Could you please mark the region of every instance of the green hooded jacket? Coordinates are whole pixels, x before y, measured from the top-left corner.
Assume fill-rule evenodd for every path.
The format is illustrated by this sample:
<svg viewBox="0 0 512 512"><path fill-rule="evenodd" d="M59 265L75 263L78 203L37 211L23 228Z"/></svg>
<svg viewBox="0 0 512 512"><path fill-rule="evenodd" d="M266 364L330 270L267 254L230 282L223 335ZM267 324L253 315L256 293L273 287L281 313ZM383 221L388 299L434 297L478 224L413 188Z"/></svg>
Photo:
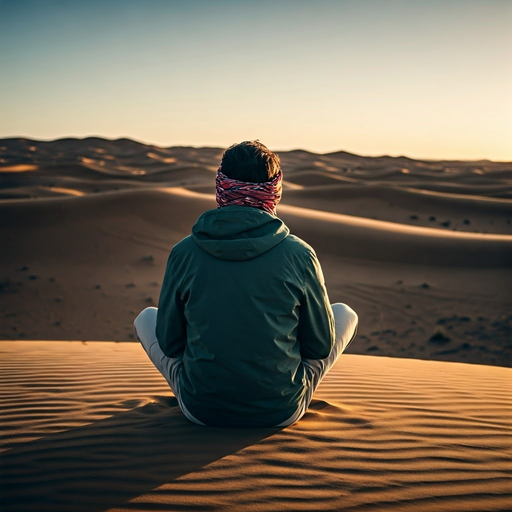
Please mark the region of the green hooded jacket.
<svg viewBox="0 0 512 512"><path fill-rule="evenodd" d="M314 250L302 240L291 234L282 220L262 210L245 206L230 206L202 213L192 230L192 234L173 247L168 262L160 296L156 332L161 349L169 357L184 357L180 383L181 398L189 412L200 421L210 426L274 426L288 419L300 406L305 390L303 359L322 359L330 355L334 342L334 321L320 265Z"/></svg>

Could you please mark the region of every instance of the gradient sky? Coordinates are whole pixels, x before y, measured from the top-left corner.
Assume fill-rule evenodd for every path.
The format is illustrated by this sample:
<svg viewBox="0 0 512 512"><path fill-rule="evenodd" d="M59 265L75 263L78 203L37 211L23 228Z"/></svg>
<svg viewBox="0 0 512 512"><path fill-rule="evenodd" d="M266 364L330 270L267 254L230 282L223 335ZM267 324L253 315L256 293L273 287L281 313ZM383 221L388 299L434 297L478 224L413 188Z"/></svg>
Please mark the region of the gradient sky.
<svg viewBox="0 0 512 512"><path fill-rule="evenodd" d="M365 155L392 154L423 158L444 158L512 160L512 0L308 0L178 0L0 0L0 137L17 136L44 139L72 136L128 137L160 145L227 146L234 142L257 138L274 150L300 148L323 152L341 149Z"/></svg>

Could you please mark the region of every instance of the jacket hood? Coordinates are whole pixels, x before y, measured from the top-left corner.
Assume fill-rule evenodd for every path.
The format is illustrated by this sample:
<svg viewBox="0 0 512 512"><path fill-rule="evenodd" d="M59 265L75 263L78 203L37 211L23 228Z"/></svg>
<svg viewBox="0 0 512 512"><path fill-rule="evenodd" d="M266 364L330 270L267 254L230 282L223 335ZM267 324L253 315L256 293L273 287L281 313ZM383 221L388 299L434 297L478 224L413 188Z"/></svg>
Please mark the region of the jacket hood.
<svg viewBox="0 0 512 512"><path fill-rule="evenodd" d="M229 206L207 211L201 215L192 229L192 238L197 245L216 258L233 261L248 260L256 257L270 250L288 236L289 230L282 220L260 209L244 206Z"/></svg>

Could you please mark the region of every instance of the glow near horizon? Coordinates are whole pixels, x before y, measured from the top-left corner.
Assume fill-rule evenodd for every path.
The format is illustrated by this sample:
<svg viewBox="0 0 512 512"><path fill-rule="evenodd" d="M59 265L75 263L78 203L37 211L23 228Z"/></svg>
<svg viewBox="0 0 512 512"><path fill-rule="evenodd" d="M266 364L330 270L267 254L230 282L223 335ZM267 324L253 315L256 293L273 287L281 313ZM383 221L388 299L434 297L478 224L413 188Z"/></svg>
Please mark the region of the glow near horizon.
<svg viewBox="0 0 512 512"><path fill-rule="evenodd" d="M257 138L274 150L303 148L319 152L343 150L366 155L388 154L424 158L443 158L512 160L512 2L463 0L427 1L380 0L332 1L210 1L110 0L81 2L18 0L0 0L0 112L0 137L20 136L41 139L75 136L127 137L163 146L184 145L225 147L237 141Z"/></svg>

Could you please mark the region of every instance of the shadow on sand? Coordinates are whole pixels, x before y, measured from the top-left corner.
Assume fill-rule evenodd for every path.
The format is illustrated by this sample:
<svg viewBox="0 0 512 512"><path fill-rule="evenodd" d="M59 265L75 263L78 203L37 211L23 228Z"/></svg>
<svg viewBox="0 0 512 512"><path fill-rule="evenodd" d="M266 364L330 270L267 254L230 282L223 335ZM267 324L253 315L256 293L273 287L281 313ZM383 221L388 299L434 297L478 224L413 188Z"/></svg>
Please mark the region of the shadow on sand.
<svg viewBox="0 0 512 512"><path fill-rule="evenodd" d="M175 397L158 397L158 401L92 424L48 436L4 452L0 456L0 511L52 511L99 512L124 503L155 488L278 433L279 429L271 428L237 429L207 428L192 424L181 415Z"/></svg>

